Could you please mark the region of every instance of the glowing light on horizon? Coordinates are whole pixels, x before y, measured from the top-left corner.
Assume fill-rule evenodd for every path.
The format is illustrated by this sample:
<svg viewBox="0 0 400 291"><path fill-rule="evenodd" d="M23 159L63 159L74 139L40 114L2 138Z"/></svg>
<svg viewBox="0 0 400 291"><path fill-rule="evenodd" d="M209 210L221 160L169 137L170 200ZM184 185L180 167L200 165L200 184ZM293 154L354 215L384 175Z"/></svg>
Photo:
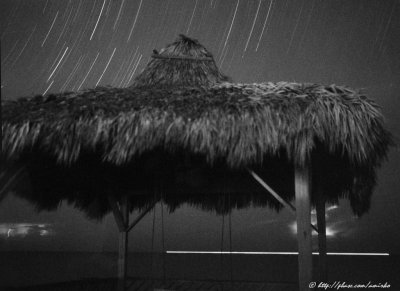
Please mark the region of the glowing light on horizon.
<svg viewBox="0 0 400 291"><path fill-rule="evenodd" d="M335 236L336 234L340 232L340 230L336 229L335 229L331 226L326 226L326 236L331 237ZM289 224L289 227L292 233L292 234L296 235L297 233L297 224L295 220L293 222ZM317 225L316 209L312 209L311 212L311 222L313 225ZM329 212L338 208L338 205L333 205L326 207L326 212L325 217L329 219ZM319 234L314 230L312 230L312 235L315 236Z"/></svg>
<svg viewBox="0 0 400 291"><path fill-rule="evenodd" d="M330 205L332 206L328 206L326 209L326 211L330 211L338 208L340 206L336 205Z"/></svg>
<svg viewBox="0 0 400 291"><path fill-rule="evenodd" d="M333 227L326 226L326 236L328 237L332 237L336 235L339 232L335 230L331 228ZM293 234L297 234L297 224L295 220L294 222L289 225L290 228ZM312 230L312 235L315 236L319 234L314 230ZM312 223L315 224L317 222L312 220Z"/></svg>
<svg viewBox="0 0 400 291"><path fill-rule="evenodd" d="M54 234L54 232L51 228L51 224L46 224L40 223L42 224L30 223L0 223L0 237L11 238L25 238L26 236L33 235L48 236Z"/></svg>

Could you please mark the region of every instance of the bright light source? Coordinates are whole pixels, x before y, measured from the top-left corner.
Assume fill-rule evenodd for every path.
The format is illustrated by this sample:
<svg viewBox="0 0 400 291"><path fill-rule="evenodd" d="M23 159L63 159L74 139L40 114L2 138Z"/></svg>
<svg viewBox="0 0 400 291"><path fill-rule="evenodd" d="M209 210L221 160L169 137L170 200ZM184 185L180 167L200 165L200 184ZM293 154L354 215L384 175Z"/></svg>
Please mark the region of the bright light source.
<svg viewBox="0 0 400 291"><path fill-rule="evenodd" d="M24 238L30 235L48 236L54 233L52 229L52 224L46 224L40 223L42 224L32 223L0 223L0 237L5 236L3 237L10 238Z"/></svg>
<svg viewBox="0 0 400 291"><path fill-rule="evenodd" d="M339 231L335 231L332 227L328 226L326 226L326 235L327 237L331 237L335 236L335 234ZM293 234L297 234L297 225L296 220L289 225L290 229ZM312 230L312 236L313 234L315 236L319 234L314 230ZM312 221L313 224L316 224L316 221Z"/></svg>

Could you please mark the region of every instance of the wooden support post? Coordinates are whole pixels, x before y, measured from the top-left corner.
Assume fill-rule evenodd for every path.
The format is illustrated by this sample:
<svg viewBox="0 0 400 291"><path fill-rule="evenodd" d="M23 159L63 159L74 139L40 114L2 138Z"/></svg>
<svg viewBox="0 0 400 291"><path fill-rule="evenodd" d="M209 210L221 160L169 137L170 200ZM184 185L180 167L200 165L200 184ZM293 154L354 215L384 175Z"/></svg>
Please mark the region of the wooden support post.
<svg viewBox="0 0 400 291"><path fill-rule="evenodd" d="M108 196L108 200L111 208L113 212L114 218L116 222L119 232L123 231L126 227L122 213L120 208L117 202L114 197L110 196Z"/></svg>
<svg viewBox="0 0 400 291"><path fill-rule="evenodd" d="M128 238L128 231L124 231L119 233L119 241L118 262L118 291L124 291L125 289L126 278L127 272L127 263L126 256L127 258Z"/></svg>
<svg viewBox="0 0 400 291"><path fill-rule="evenodd" d="M253 178L264 188L276 199L283 205L287 207L288 209L292 211L292 213L296 214L296 208L289 202L284 199L273 190L264 180L253 171L248 169L248 171ZM318 229L315 225L311 224L310 225L318 234Z"/></svg>
<svg viewBox="0 0 400 291"><path fill-rule="evenodd" d="M319 280L323 282L327 282L327 253L326 232L325 209L325 197L322 193L318 193L316 204L317 220L318 229L319 229L318 235L319 257Z"/></svg>
<svg viewBox="0 0 400 291"><path fill-rule="evenodd" d="M121 201L120 208L121 213L124 224L124 229L120 229L119 236L118 264L118 291L125 291L127 272L127 266L128 244L128 231L127 227L129 222L129 208L127 196L124 196Z"/></svg>
<svg viewBox="0 0 400 291"><path fill-rule="evenodd" d="M2 162L3 154L3 145L2 147L3 141L3 133L2 129L3 125L2 110L2 89L0 89L0 163ZM1 52L1 47L0 49L0 54ZM0 74L0 79L1 77L1 72Z"/></svg>
<svg viewBox="0 0 400 291"><path fill-rule="evenodd" d="M118 285L117 290L122 291L126 289L127 269L128 243L128 235L130 230L156 205L157 201L156 201L150 206L146 209L129 225L129 206L128 197L124 196L118 206L117 202L114 197L110 196L108 198L110 206L113 212L114 217L119 231L119 238L118 261Z"/></svg>
<svg viewBox="0 0 400 291"><path fill-rule="evenodd" d="M297 228L298 250L299 254L298 259L299 287L299 291L309 290L309 285L312 280L312 240L310 222L311 224L310 189L310 176L311 172L309 162L304 166L295 166L295 189Z"/></svg>

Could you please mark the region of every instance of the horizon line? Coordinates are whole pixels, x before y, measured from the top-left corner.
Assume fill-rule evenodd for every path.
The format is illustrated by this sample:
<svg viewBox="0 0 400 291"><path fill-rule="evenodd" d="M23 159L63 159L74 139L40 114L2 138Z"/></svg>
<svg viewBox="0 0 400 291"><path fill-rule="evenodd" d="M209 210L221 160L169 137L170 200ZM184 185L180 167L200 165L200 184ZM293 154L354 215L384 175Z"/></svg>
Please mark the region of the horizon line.
<svg viewBox="0 0 400 291"><path fill-rule="evenodd" d="M231 251L233 252L227 251L166 251L167 254L228 254L251 255L298 255L298 252L262 252L240 251ZM328 252L327 255L332 255L355 256L389 256L389 253L368 253L362 252L358 253L354 252ZM319 252L314 252L311 254L315 255L319 255Z"/></svg>

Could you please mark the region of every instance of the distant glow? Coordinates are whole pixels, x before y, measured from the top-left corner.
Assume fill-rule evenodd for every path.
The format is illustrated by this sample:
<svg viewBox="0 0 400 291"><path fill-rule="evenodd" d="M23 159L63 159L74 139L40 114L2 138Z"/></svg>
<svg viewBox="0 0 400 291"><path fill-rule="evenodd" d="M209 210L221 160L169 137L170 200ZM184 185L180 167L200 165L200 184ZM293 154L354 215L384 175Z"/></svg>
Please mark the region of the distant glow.
<svg viewBox="0 0 400 291"><path fill-rule="evenodd" d="M328 237L332 237L336 235L338 231L336 231L331 227L326 226L326 236ZM294 222L289 225L290 228L293 234L297 234L297 224L295 220ZM312 232L312 235L318 235L318 234L314 229ZM311 222L314 224L315 224L315 222Z"/></svg>
<svg viewBox="0 0 400 291"><path fill-rule="evenodd" d="M326 225L326 236L329 237L333 237L340 231L336 229L335 229L331 226ZM317 225L317 221L316 210L314 209L312 209L311 214L311 222L313 225ZM290 231L291 229L292 234L297 234L297 225L296 221L294 221L289 224ZM330 212L338 208L338 205L332 205L327 207L326 208L326 216L325 214L326 219L330 217L329 216L328 212ZM314 230L312 230L312 235L315 236L319 234Z"/></svg>
<svg viewBox="0 0 400 291"><path fill-rule="evenodd" d="M49 234L49 231L45 230L40 230L39 234L41 235L39 236L45 236Z"/></svg>
<svg viewBox="0 0 400 291"><path fill-rule="evenodd" d="M40 223L42 224L30 223L0 223L0 237L11 238L24 238L28 236L33 236L37 235L42 236L48 236L53 234L54 232L51 227L51 224L46 224Z"/></svg>
<svg viewBox="0 0 400 291"><path fill-rule="evenodd" d="M333 205L328 207L327 206L326 211L330 211L338 208L338 205Z"/></svg>
<svg viewBox="0 0 400 291"><path fill-rule="evenodd" d="M229 254L250 255L298 255L298 252L246 252L234 251L230 252L226 251L166 251L166 253L171 254ZM389 256L389 253L354 253L348 252L350 253L340 252L331 252L326 254L328 255L355 256ZM316 255L320 254L318 253L320 252L314 252L311 254Z"/></svg>
<svg viewBox="0 0 400 291"><path fill-rule="evenodd" d="M338 208L338 205L334 205L326 207L325 211L328 212L332 211L333 210ZM311 212L312 215L316 215L316 209L312 209ZM326 215L327 217L327 212Z"/></svg>

